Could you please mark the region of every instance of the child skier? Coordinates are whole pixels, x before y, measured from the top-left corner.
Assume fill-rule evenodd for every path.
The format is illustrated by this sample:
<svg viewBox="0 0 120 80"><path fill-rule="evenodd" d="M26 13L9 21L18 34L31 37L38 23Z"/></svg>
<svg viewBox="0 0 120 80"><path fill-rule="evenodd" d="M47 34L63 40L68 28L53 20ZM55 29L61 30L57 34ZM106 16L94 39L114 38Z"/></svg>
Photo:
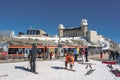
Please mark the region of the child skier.
<svg viewBox="0 0 120 80"><path fill-rule="evenodd" d="M70 66L70 70L73 70L74 60L73 53L71 52L69 53L68 53L65 59L65 69L67 69L67 65L69 64Z"/></svg>

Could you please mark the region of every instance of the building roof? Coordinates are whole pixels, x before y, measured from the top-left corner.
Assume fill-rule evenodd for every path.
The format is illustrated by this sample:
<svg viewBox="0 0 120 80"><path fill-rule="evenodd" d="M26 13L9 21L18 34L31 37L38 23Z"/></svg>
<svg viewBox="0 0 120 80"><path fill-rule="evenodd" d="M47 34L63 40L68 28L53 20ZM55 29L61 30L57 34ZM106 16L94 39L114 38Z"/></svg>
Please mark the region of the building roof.
<svg viewBox="0 0 120 80"><path fill-rule="evenodd" d="M14 30L9 30L7 31L0 31L0 36L6 36L10 37L12 33L13 37L15 34L14 35Z"/></svg>
<svg viewBox="0 0 120 80"><path fill-rule="evenodd" d="M64 24L59 24L58 29L64 29L66 28L62 25Z"/></svg>

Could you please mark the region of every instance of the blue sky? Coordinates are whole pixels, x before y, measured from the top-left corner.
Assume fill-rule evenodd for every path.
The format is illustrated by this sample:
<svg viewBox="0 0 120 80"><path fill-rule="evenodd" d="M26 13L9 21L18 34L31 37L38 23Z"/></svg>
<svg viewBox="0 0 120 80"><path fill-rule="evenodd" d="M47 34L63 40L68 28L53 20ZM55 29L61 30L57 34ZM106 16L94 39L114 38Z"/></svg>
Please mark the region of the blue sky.
<svg viewBox="0 0 120 80"><path fill-rule="evenodd" d="M30 28L31 24L33 28L38 29L42 29L48 33L48 34L53 35L58 34L58 30L57 29L59 24L63 24L65 28L71 27L80 26L80 21L83 19L87 19L88 21L88 29L91 30L95 30L100 34L104 35L105 37L109 38L114 41L120 43L120 37L119 39L120 33L120 0L0 0L0 31L5 30L14 30L17 35L19 31L20 32L26 32L26 30Z"/></svg>

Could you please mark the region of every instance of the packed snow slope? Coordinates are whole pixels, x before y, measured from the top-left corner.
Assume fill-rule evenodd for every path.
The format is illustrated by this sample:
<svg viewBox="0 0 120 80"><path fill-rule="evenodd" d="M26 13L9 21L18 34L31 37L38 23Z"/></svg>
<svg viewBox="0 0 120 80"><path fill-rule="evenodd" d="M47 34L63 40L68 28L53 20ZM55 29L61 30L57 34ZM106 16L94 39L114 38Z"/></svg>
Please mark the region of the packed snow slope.
<svg viewBox="0 0 120 80"><path fill-rule="evenodd" d="M73 69L77 71L74 72L62 69L60 68L63 67L64 67L64 59L61 60L57 60L45 61L36 61L36 71L40 74L35 74L25 70L22 68L25 67L25 68L29 67L29 63L28 61L24 62L8 63L1 63L0 66L0 80L120 80L120 77L116 77L113 73L110 72L110 68L105 64L103 64L99 61L90 60L89 63L92 63L92 68L96 70L89 75L86 75L86 74L89 70L91 68L86 69L86 64L82 64L77 62L74 63L74 65ZM118 68L120 71L120 65L116 64L117 65L113 65L113 67L114 69Z"/></svg>

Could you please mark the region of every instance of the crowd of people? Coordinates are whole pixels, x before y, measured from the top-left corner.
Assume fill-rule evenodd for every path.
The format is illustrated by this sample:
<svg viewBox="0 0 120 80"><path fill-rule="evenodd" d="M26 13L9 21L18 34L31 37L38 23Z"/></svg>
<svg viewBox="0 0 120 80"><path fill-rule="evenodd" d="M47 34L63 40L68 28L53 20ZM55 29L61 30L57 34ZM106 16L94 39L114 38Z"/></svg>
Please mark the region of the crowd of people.
<svg viewBox="0 0 120 80"><path fill-rule="evenodd" d="M115 62L120 63L120 55L119 51L115 50L108 50L108 56L109 54L108 60L112 61L110 60L115 61L117 61Z"/></svg>
<svg viewBox="0 0 120 80"><path fill-rule="evenodd" d="M78 57L79 54L77 50L74 48L73 51L68 52L65 57L65 69L68 69L68 63L70 66L71 71L73 69L74 61L78 61L77 57ZM37 44L33 44L31 50L31 51L28 57L30 62L30 68L32 72L36 72L36 66L35 62L37 57L38 51L36 45ZM81 51L82 57L82 61L84 64L85 61L88 62L88 49L84 49ZM50 52L50 61L52 58L53 54L54 53Z"/></svg>
<svg viewBox="0 0 120 80"><path fill-rule="evenodd" d="M74 65L74 62L77 61L78 61L78 56L81 55L82 61L82 63L89 62L88 57L88 53L89 55L88 51L89 53L88 48L83 48L79 53L75 47L72 51L68 52L65 56L65 69L68 69L68 63L70 65L70 69L72 70ZM33 44L32 49L31 47L31 51L29 57L30 63L30 67L31 71L36 72L35 67L36 69L36 65L35 62L37 57L38 51L36 45L37 44ZM110 60L115 61L119 63L120 63L120 53L117 51L111 50L109 50L107 51L109 56L108 59L108 60L112 61ZM52 60L53 53L51 51L50 54L50 60ZM101 52L102 54L107 52L104 51Z"/></svg>

